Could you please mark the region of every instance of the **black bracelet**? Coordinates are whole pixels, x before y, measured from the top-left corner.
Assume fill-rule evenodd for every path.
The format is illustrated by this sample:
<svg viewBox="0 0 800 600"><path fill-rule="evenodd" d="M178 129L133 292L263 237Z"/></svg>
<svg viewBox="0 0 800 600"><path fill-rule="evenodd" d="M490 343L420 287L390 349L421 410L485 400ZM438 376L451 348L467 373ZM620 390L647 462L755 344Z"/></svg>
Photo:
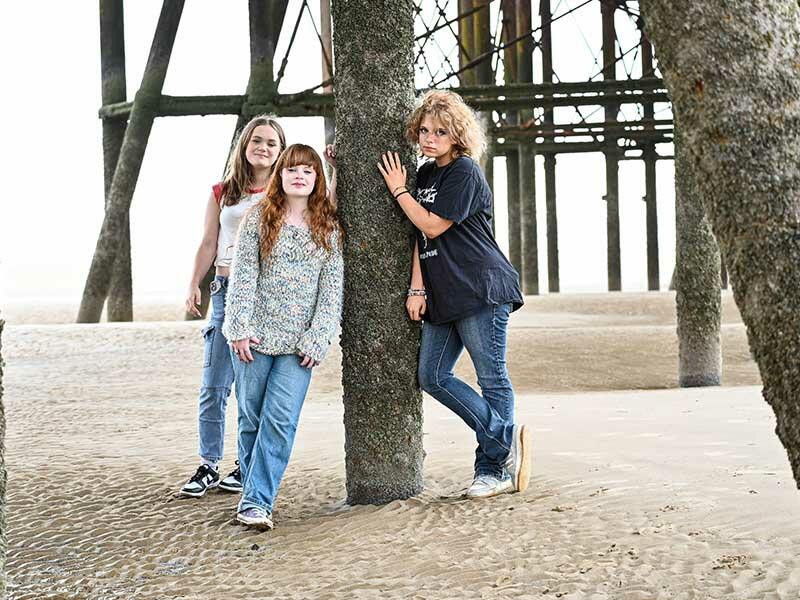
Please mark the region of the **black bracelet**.
<svg viewBox="0 0 800 600"><path fill-rule="evenodd" d="M413 200L413 197L408 190L404 190L394 196L395 201L396 200L401 196L406 193L410 195L412 198Z"/></svg>

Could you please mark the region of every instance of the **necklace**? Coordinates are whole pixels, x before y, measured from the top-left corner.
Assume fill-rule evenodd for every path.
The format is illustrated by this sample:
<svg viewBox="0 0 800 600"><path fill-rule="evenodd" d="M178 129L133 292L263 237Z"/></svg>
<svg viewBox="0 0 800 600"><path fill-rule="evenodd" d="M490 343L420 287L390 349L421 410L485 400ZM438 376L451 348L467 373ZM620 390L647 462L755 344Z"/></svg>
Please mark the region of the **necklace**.
<svg viewBox="0 0 800 600"><path fill-rule="evenodd" d="M305 211L301 212L303 213L297 214L289 213L285 218L285 223L298 227L308 228L308 224L305 218Z"/></svg>

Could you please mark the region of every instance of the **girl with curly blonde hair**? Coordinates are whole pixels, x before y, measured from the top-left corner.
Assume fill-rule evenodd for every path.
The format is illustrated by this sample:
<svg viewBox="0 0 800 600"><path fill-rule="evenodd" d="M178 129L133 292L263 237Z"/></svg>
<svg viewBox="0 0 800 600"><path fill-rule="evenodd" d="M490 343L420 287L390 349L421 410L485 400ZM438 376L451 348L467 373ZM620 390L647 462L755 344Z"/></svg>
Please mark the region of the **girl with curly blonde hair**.
<svg viewBox="0 0 800 600"><path fill-rule="evenodd" d="M422 156L430 159L418 168L415 195L406 186L406 170L396 153L385 153L378 167L391 194L418 231L412 258L411 284L407 293L406 308L411 320L423 320L418 376L420 387L457 414L477 435L473 482L466 491L467 498L483 498L527 489L530 476L531 436L528 427L514 422L514 394L507 370L505 355L509 314L524 304L517 273L496 244L491 228L492 194L477 160L485 149L484 137L473 112L454 91L433 91L426 92L418 108L410 116L405 134L410 143L418 144ZM454 365L465 347L477 372L480 394L453 374Z"/></svg>
<svg viewBox="0 0 800 600"><path fill-rule="evenodd" d="M311 369L323 360L340 319L343 283L342 233L332 195L328 193L321 159L311 147L296 143L285 150L275 165L263 200L253 207L241 224L232 264L223 334L230 340L238 405L239 457L243 486L236 519L246 525L261 529L273 528L272 511L276 495L291 453L300 413L311 378Z"/></svg>

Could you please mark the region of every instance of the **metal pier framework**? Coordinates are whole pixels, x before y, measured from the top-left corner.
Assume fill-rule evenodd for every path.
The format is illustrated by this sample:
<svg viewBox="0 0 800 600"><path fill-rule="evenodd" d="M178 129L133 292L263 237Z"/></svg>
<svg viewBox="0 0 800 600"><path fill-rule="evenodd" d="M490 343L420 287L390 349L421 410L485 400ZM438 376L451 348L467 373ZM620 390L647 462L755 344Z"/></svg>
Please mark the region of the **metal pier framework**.
<svg viewBox="0 0 800 600"><path fill-rule="evenodd" d="M547 292L559 292L559 275L556 167L559 153L602 152L605 159L605 194L597 192L606 204L608 290L621 290L621 274L618 166L624 159L644 162L648 290L659 290L656 162L673 156L658 154L657 144L671 144L673 136L672 114L666 91L654 63L653 48L643 32L637 1L609 0L407 0L416 14L417 88L453 87L481 114L489 134L489 156L483 163L490 184L494 178L492 157L505 157L510 258L521 274L525 293L536 294L540 291L536 210L536 156L544 158L547 272ZM322 116L329 137L334 111L330 0L320 0L314 11L308 0L290 4L288 0L249 0L251 67L245 94L210 96L168 96L161 93L185 0L164 0L141 85L133 100L126 99L123 0L100 0L103 142L106 213L84 291L78 322L98 322L106 301L109 321L133 320L129 220L130 203L155 117L198 115L238 115L237 129L254 114L271 113L279 117ZM319 44L310 50L322 64L323 81L299 93L285 94L278 91L287 66L308 59L309 48L296 48L297 30L305 19L312 23ZM562 81L554 67L554 31L584 45L588 75L583 81ZM581 29L588 22L600 32L600 46L594 49ZM281 34L291 37L285 53L277 63L275 51ZM619 24L626 26L625 48L620 40Z"/></svg>

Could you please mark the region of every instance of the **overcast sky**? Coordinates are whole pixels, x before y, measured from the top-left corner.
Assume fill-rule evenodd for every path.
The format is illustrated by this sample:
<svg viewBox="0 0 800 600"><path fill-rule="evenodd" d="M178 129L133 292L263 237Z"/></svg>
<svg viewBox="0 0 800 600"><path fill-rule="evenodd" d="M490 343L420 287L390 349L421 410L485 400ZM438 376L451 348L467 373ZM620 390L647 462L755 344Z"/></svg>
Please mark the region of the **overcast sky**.
<svg viewBox="0 0 800 600"><path fill-rule="evenodd" d="M0 132L5 196L0 215L0 300L79 300L103 217L101 125L96 113L100 103L99 35L97 2L50 2L6 2L1 7L4 94L0 98ZM158 118L153 129L131 209L134 299L182 301L202 229L203 212L210 185L219 180L235 117ZM247 6L244 0L223 2L199 1L186 3L163 93L178 95L243 93L249 68ZM606 290L604 175L603 155L559 155L557 170L561 289L566 292ZM639 161L624 161L620 167L620 193L623 290L646 290L645 218L643 164ZM585 80L597 70L596 53L600 46L599 2L554 23L554 67L562 81ZM128 96L132 99L140 81L161 4L158 0L127 1L125 20ZM280 91L292 93L321 81L321 63L312 26L305 18ZM666 288L674 265L674 199L672 161L658 162L661 280ZM289 143L301 141L322 149L322 120L317 118L282 119ZM495 181L498 241L507 248L504 172L504 159L495 160ZM546 291L546 240L542 164L537 172L541 286ZM637 39L628 18L619 15L620 44L626 49ZM575 0L554 1L556 15L579 3ZM290 32L285 27L275 61L282 59ZM287 14L294 24L301 3L291 0ZM572 119L575 110L563 108L555 120ZM444 36L441 43L446 52L453 44ZM423 71L417 84L428 84ZM601 110L591 120L603 120Z"/></svg>

